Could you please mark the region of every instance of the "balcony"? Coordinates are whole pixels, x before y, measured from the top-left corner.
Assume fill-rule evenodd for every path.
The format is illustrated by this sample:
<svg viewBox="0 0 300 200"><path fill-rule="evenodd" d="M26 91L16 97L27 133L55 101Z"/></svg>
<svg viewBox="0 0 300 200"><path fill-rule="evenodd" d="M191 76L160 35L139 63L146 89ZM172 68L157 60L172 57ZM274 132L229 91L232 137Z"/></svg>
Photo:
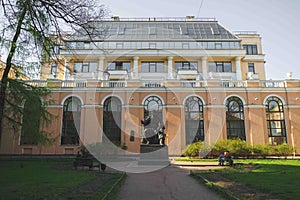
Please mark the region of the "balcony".
<svg viewBox="0 0 300 200"><path fill-rule="evenodd" d="M209 78L212 79L229 80L227 81L231 80L235 80L236 78L236 73L228 72L209 72Z"/></svg>
<svg viewBox="0 0 300 200"><path fill-rule="evenodd" d="M128 72L125 68L124 70L109 70L107 71L109 75L109 79L128 79Z"/></svg>
<svg viewBox="0 0 300 200"><path fill-rule="evenodd" d="M180 79L196 79L198 74L198 71L195 69L178 69L177 74L177 78Z"/></svg>
<svg viewBox="0 0 300 200"><path fill-rule="evenodd" d="M170 81L160 80L105 80L101 81L97 80L36 80L23 81L27 84L37 87L62 88L138 88L142 87L147 88L160 88L164 87L175 88L234 88L291 88L300 88L300 80L265 80L263 81L259 80L243 81L221 80L210 79L205 81L191 80L172 80Z"/></svg>

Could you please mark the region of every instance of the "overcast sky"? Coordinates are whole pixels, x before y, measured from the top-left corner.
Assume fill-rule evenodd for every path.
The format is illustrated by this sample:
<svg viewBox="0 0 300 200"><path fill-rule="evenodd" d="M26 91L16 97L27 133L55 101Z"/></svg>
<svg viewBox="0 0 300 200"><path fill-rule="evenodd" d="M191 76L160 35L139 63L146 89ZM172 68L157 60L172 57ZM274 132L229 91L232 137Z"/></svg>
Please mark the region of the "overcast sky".
<svg viewBox="0 0 300 200"><path fill-rule="evenodd" d="M300 61L297 60L300 56L300 1L296 0L132 0L128 1L124 0L102 0L103 4L111 11L110 15L120 16L120 18L135 17L184 17L190 15L197 17L214 17L226 28L231 31L256 31L262 36L263 52L266 55L266 67L267 79L286 79L286 72L293 72L293 78L300 79ZM200 7L202 1L201 10Z"/></svg>

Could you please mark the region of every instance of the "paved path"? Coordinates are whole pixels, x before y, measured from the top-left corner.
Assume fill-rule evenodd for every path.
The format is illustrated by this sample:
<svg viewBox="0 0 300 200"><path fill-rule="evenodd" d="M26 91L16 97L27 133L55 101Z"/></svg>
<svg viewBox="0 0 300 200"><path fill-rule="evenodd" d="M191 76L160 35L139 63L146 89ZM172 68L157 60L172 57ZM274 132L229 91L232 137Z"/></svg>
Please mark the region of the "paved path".
<svg viewBox="0 0 300 200"><path fill-rule="evenodd" d="M157 171L146 173L128 173L125 182L121 188L117 196L116 200L194 200L198 199L209 200L218 200L222 198L217 195L209 189L188 175L189 170L183 169L173 165L167 167Z"/></svg>

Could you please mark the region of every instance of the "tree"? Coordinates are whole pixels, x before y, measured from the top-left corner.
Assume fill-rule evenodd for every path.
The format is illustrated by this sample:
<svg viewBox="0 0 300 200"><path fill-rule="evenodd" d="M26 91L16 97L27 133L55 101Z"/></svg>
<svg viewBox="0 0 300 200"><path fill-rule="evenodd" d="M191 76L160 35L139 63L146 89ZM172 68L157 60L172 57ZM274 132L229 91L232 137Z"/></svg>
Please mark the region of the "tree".
<svg viewBox="0 0 300 200"><path fill-rule="evenodd" d="M90 34L92 29L88 27L89 21L96 21L100 20L106 15L106 11L103 5L98 4L96 0L40 0L1 0L1 14L0 12L2 26L1 29L1 47L6 47L8 53L7 56L5 69L1 80L0 91L0 140L1 140L3 124L5 100L9 83L8 74L12 67L12 63L15 63L19 60L32 60L41 60L42 55L49 55L53 54L50 48L58 42L50 36L56 36L53 38L61 38L67 33L62 30L74 31L85 30L85 33ZM23 66L25 66L27 62L23 62Z"/></svg>
<svg viewBox="0 0 300 200"><path fill-rule="evenodd" d="M4 116L7 122L8 122L5 126L5 128L12 128L16 133L17 131L21 132L21 138L20 143L23 144L37 145L38 144L51 144L54 140L48 136L52 133L44 131L44 129L40 129L42 124L42 127L48 127L54 117L47 109L47 105L52 102L44 99L42 103L41 98L47 96L50 92L49 88L43 87L36 87L26 84L26 82L18 80L8 79L8 83L9 85L5 100Z"/></svg>

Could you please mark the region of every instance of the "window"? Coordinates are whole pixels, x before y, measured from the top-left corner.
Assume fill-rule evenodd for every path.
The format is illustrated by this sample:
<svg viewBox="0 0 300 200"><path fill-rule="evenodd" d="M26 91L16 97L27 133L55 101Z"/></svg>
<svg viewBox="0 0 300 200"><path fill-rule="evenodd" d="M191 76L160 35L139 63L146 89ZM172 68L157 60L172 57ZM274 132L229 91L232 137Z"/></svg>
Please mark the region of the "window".
<svg viewBox="0 0 300 200"><path fill-rule="evenodd" d="M133 142L134 142L134 130L131 130L130 133L130 141Z"/></svg>
<svg viewBox="0 0 300 200"><path fill-rule="evenodd" d="M107 142L109 141L116 145L121 145L121 140L122 114L122 104L120 100L118 98L114 97L110 97L105 100L103 110L103 130L104 134L102 135L103 141L103 142Z"/></svg>
<svg viewBox="0 0 300 200"><path fill-rule="evenodd" d="M130 62L109 62L108 65L108 70L128 70L126 71L130 72L130 68L131 66Z"/></svg>
<svg viewBox="0 0 300 200"><path fill-rule="evenodd" d="M243 45L243 47L246 51L246 54L249 55L254 55L258 54L257 45L253 45L245 44L247 45Z"/></svg>
<svg viewBox="0 0 300 200"><path fill-rule="evenodd" d="M39 114L41 106L41 102L40 99L36 98L32 97L34 98L28 98L25 103L24 106L23 123L22 121L23 127L22 125L21 133L20 144L23 145L37 145L38 139L39 141L40 122L40 116Z"/></svg>
<svg viewBox="0 0 300 200"><path fill-rule="evenodd" d="M230 139L239 138L243 140L246 140L245 132L244 117L244 109L243 104L240 98L236 97L229 97L226 101L226 119L227 135L227 139Z"/></svg>
<svg viewBox="0 0 300 200"><path fill-rule="evenodd" d="M192 143L200 141L204 141L204 125L203 108L203 104L200 98L198 97L193 96L188 98L185 103L185 127L186 141L186 145L188 145Z"/></svg>
<svg viewBox="0 0 300 200"><path fill-rule="evenodd" d="M185 49L189 49L189 43L182 43L182 48Z"/></svg>
<svg viewBox="0 0 300 200"><path fill-rule="evenodd" d="M97 63L95 62L74 62L74 71L76 72L80 72L78 73L82 72L84 73L91 72L96 72L97 70Z"/></svg>
<svg viewBox="0 0 300 200"><path fill-rule="evenodd" d="M57 73L57 64L52 64L51 67L51 74L55 75L56 77Z"/></svg>
<svg viewBox="0 0 300 200"><path fill-rule="evenodd" d="M158 136L156 132L154 131L158 129L158 127L163 127L163 105L161 99L155 96L151 96L147 98L144 103L144 121L147 121L148 118L149 123L144 125L144 130L145 132L143 137L147 137L145 139L147 140L152 144L158 143ZM144 138L143 141L144 143Z"/></svg>
<svg viewBox="0 0 300 200"><path fill-rule="evenodd" d="M156 48L156 43L149 43L149 48L154 49Z"/></svg>
<svg viewBox="0 0 300 200"><path fill-rule="evenodd" d="M177 71L180 70L197 70L198 68L198 63L196 62L175 62L175 68Z"/></svg>
<svg viewBox="0 0 300 200"><path fill-rule="evenodd" d="M116 48L118 49L122 49L124 45L123 43L116 43Z"/></svg>
<svg viewBox="0 0 300 200"><path fill-rule="evenodd" d="M81 104L78 98L73 97L69 97L64 103L63 110L63 115L61 140L61 144L64 145L79 145L80 126L81 112Z"/></svg>
<svg viewBox="0 0 300 200"><path fill-rule="evenodd" d="M281 100L277 97L272 96L274 97L269 97L266 101L266 112L267 124L269 140L270 144L278 145L286 142L286 130L283 104Z"/></svg>
<svg viewBox="0 0 300 200"><path fill-rule="evenodd" d="M232 63L230 62L211 62L207 63L209 64L209 72L232 72Z"/></svg>
<svg viewBox="0 0 300 200"><path fill-rule="evenodd" d="M222 43L220 42L216 42L215 45L215 49L222 49Z"/></svg>
<svg viewBox="0 0 300 200"><path fill-rule="evenodd" d="M248 72L252 72L255 73L254 63L248 63Z"/></svg>
<svg viewBox="0 0 300 200"><path fill-rule="evenodd" d="M50 49L50 54L53 55L53 54L58 55L59 53L59 46L55 45L56 46L52 46Z"/></svg>
<svg viewBox="0 0 300 200"><path fill-rule="evenodd" d="M154 73L155 72L164 72L164 62L142 62L141 65L141 72L147 73L148 72Z"/></svg>

